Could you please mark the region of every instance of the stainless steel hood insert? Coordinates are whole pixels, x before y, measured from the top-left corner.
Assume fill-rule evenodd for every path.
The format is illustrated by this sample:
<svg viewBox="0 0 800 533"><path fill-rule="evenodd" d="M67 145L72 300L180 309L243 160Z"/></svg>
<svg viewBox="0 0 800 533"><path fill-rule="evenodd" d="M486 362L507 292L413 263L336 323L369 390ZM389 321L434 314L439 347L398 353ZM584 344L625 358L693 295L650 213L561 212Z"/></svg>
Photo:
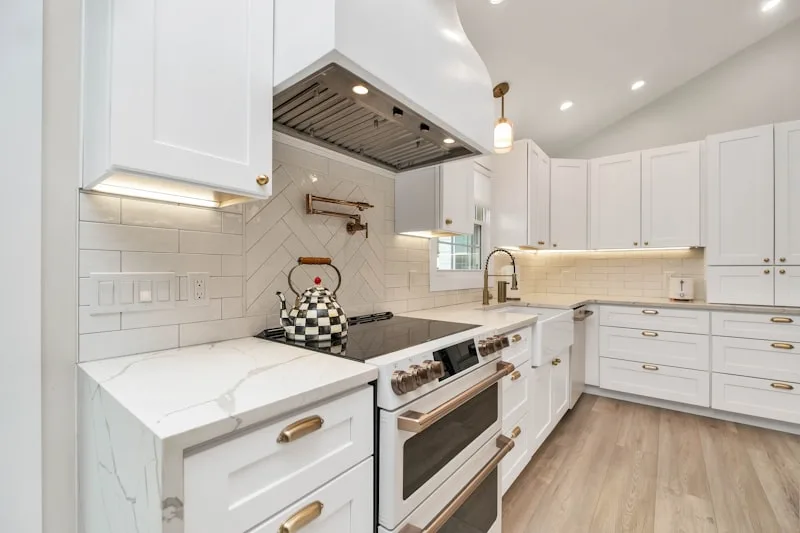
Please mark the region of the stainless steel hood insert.
<svg viewBox="0 0 800 533"><path fill-rule="evenodd" d="M481 154L479 150L434 124L337 64L332 63L274 96L273 103L274 128L279 131L395 172L433 165L460 158ZM351 89L357 85L362 85L370 89L366 95L357 95ZM454 143L444 143L445 139L451 139Z"/></svg>

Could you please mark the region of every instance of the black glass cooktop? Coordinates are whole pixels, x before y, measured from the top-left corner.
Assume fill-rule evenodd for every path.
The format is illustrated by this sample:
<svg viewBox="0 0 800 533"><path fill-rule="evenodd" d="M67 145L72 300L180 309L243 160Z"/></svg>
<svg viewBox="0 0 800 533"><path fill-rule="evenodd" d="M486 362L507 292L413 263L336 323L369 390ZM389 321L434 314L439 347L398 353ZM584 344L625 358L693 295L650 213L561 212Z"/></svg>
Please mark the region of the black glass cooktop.
<svg viewBox="0 0 800 533"><path fill-rule="evenodd" d="M265 330L256 337L343 357L357 361L363 361L433 340L479 327L478 325L401 317L396 317L391 312L349 318L348 334L345 339L334 341L311 343L287 340L282 327Z"/></svg>

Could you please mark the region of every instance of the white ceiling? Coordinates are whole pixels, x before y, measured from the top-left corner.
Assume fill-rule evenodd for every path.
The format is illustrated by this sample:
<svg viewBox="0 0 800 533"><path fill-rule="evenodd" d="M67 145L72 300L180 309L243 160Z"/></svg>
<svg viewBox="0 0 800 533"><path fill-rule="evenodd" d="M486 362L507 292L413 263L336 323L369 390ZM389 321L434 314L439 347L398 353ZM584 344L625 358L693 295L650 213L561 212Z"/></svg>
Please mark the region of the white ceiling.
<svg viewBox="0 0 800 533"><path fill-rule="evenodd" d="M506 116L515 123L515 138L532 138L548 153L556 155L686 82L800 16L800 1L785 0L769 13L761 13L759 0L506 0L498 5L491 5L488 0L456 0L466 33L486 63L494 83L509 81L511 89L506 99ZM633 93L629 86L638 79L647 80L647 86ZM574 106L564 113L558 109L564 100L574 100Z"/></svg>

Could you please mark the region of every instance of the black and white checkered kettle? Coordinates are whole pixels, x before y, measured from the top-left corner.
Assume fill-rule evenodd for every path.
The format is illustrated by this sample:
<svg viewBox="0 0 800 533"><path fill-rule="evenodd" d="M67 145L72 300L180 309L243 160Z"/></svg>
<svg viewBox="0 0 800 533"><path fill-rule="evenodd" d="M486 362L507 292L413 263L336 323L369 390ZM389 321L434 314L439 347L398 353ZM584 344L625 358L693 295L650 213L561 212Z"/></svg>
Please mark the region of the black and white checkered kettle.
<svg viewBox="0 0 800 533"><path fill-rule="evenodd" d="M341 285L342 278L340 272L332 263L331 258L311 257L300 257L297 264L289 273L289 287L296 296L295 305L291 310L287 310L286 297L280 292L276 293L281 302L281 322L287 338L294 341L317 342L336 340L346 337L348 328L348 319L341 306L336 300L336 294ZM291 279L293 271L301 265L322 265L332 267L338 276L338 282L336 288L332 291L319 285L321 281L319 277L315 279L316 286L307 288L301 295L295 288Z"/></svg>

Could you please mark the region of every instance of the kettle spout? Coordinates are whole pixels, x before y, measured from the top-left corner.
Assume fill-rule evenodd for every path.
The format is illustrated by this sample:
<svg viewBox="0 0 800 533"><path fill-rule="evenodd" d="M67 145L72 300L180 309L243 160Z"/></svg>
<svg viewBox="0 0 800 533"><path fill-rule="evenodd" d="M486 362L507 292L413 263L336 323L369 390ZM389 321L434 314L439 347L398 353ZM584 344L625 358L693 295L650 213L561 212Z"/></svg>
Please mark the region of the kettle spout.
<svg viewBox="0 0 800 533"><path fill-rule="evenodd" d="M292 325L287 309L286 301L285 297L282 292L279 291L275 293L279 297L281 307L280 311L281 325L284 327Z"/></svg>

